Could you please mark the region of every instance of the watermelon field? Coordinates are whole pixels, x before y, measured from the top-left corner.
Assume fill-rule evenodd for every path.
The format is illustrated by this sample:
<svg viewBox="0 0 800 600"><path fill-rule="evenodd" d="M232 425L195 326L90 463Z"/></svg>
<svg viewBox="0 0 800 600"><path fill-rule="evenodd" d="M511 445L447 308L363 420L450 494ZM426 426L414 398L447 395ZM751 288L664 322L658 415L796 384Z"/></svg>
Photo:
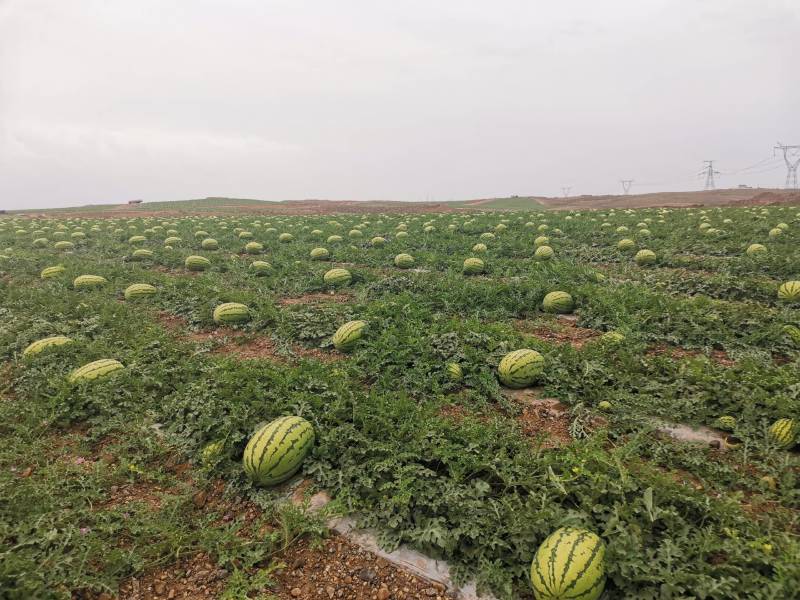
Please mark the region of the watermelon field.
<svg viewBox="0 0 800 600"><path fill-rule="evenodd" d="M770 206L584 211L454 211L430 214L271 215L201 211L194 215L86 218L77 213L36 218L6 214L0 222L0 597L12 599L211 598L446 598L454 591L347 573L330 584L344 543L326 528L327 519L346 516L376 535L383 549L406 547L449 563L456 585L474 581L481 593L500 599L800 599L800 206ZM328 556L323 578L313 582L304 567ZM310 499L323 490L332 500L320 511L310 510ZM175 581L188 581L181 594L169 589Z"/></svg>

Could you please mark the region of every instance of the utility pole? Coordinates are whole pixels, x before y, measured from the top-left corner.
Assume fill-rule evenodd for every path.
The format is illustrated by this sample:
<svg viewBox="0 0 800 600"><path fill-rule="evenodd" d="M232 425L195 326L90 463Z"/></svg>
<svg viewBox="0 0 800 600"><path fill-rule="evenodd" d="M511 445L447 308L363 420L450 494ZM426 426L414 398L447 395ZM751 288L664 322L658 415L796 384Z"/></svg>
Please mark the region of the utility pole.
<svg viewBox="0 0 800 600"><path fill-rule="evenodd" d="M561 188L564 198L568 198L571 190L571 187L567 186Z"/></svg>
<svg viewBox="0 0 800 600"><path fill-rule="evenodd" d="M705 184L705 190L714 190L715 186L714 175L721 172L714 170L713 166L714 160L705 160L704 163L704 169L698 174L703 175L704 173L706 177Z"/></svg>
<svg viewBox="0 0 800 600"><path fill-rule="evenodd" d="M800 145L784 145L779 142L774 149L774 153L779 149L783 152L783 156L787 167L787 174L785 187L789 189L798 189L798 178L797 180L798 165L800 165Z"/></svg>
<svg viewBox="0 0 800 600"><path fill-rule="evenodd" d="M631 179L626 179L628 180L622 179L624 180L620 180L622 184L623 190L625 195L628 195L632 184L635 181Z"/></svg>

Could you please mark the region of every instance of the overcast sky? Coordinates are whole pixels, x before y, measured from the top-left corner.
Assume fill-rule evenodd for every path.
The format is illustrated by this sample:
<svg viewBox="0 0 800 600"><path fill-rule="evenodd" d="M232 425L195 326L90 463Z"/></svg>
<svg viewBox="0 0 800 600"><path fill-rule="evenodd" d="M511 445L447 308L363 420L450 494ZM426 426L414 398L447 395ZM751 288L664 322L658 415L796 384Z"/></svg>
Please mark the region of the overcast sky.
<svg viewBox="0 0 800 600"><path fill-rule="evenodd" d="M718 186L755 185L783 187L786 172L782 159L769 159L776 141L800 144L800 0L282 0L0 0L0 208L16 208L220 196L277 199L301 198L439 200L512 195L561 195L562 186L572 186L572 193L619 193L619 179L635 179L634 191L698 189L703 159L717 159ZM726 174L759 163L757 168Z"/></svg>

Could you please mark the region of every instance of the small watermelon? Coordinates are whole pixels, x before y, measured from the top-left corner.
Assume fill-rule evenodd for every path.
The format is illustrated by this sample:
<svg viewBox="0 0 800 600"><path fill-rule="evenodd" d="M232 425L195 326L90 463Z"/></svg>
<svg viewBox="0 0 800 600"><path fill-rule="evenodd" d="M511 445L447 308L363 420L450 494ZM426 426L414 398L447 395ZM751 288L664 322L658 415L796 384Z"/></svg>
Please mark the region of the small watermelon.
<svg viewBox="0 0 800 600"><path fill-rule="evenodd" d="M447 364L446 369L449 379L454 382L458 382L462 381L463 377L463 372L461 367L458 363L452 362Z"/></svg>
<svg viewBox="0 0 800 600"><path fill-rule="evenodd" d="M546 245L542 245L537 248L534 253L534 259L538 261L546 261L552 259L554 255L554 251L551 246Z"/></svg>
<svg viewBox="0 0 800 600"><path fill-rule="evenodd" d="M54 336L42 339L41 339L30 344L23 350L22 355L25 358L34 356L50 348L61 346L73 343L71 338L64 336Z"/></svg>
<svg viewBox="0 0 800 600"><path fill-rule="evenodd" d="M634 259L637 264L641 266L646 266L654 264L656 261L656 254L652 251L648 249L642 249L635 255Z"/></svg>
<svg viewBox="0 0 800 600"><path fill-rule="evenodd" d="M798 428L797 422L793 419L787 418L783 418L778 420L770 427L768 432L770 439L782 447L787 448L793 446L797 438Z"/></svg>
<svg viewBox="0 0 800 600"><path fill-rule="evenodd" d="M414 263L414 259L411 255L407 254L399 254L395 257L394 262L395 266L402 269L407 269L413 267Z"/></svg>
<svg viewBox="0 0 800 600"><path fill-rule="evenodd" d="M203 271L207 269L211 266L211 261L204 257L195 255L191 255L186 258L184 262L186 268L191 271Z"/></svg>
<svg viewBox="0 0 800 600"><path fill-rule="evenodd" d="M334 287L343 287L349 285L352 279L352 275L347 269L339 268L335 268L326 272L323 277L324 282L328 285Z"/></svg>
<svg viewBox="0 0 800 600"><path fill-rule="evenodd" d="M546 295L543 301L543 309L547 312L563 314L570 313L574 307L574 302L572 297L569 293L561 291L554 291Z"/></svg>
<svg viewBox="0 0 800 600"><path fill-rule="evenodd" d="M463 264L463 273L466 275L474 275L483 273L485 266L484 262L480 259L476 258L467 258Z"/></svg>
<svg viewBox="0 0 800 600"><path fill-rule="evenodd" d="M757 257L766 254L767 249L764 245L755 243L749 246L746 250L746 254L751 257Z"/></svg>
<svg viewBox="0 0 800 600"><path fill-rule="evenodd" d="M76 289L85 289L101 287L107 283L107 281L104 277L95 275L81 275L74 279L73 286Z"/></svg>
<svg viewBox="0 0 800 600"><path fill-rule="evenodd" d="M253 255L258 254L263 251L263 245L258 242L252 241L245 244L245 253Z"/></svg>
<svg viewBox="0 0 800 600"><path fill-rule="evenodd" d="M258 276L268 275L271 272L272 268L271 264L265 261L254 261L249 265L249 270Z"/></svg>
<svg viewBox="0 0 800 600"><path fill-rule="evenodd" d="M85 381L91 381L103 378L119 370L124 369L124 366L119 361L112 359L101 359L87 364L75 370L69 375L68 380L71 384Z"/></svg>
<svg viewBox="0 0 800 600"><path fill-rule="evenodd" d="M728 415L724 415L717 418L716 423L718 428L727 431L733 431L736 427L736 420L734 416Z"/></svg>
<svg viewBox="0 0 800 600"><path fill-rule="evenodd" d="M800 281L789 281L782 284L778 289L778 299L787 302L793 303L800 300Z"/></svg>
<svg viewBox="0 0 800 600"><path fill-rule="evenodd" d="M125 289L124 294L125 299L130 300L134 300L148 297L154 295L156 292L156 288L150 284L141 283L137 284L132 284Z"/></svg>
<svg viewBox="0 0 800 600"><path fill-rule="evenodd" d="M56 266L47 267L41 271L40 276L43 279L55 278L61 275L65 272L65 267L58 265Z"/></svg>

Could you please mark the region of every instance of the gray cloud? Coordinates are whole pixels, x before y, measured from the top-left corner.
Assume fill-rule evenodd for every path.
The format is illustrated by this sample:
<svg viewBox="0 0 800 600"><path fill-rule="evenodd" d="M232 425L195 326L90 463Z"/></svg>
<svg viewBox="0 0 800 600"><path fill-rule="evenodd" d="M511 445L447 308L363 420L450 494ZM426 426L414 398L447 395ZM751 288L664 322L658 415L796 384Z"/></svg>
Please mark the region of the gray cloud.
<svg viewBox="0 0 800 600"><path fill-rule="evenodd" d="M385 1L141 0L0 0L0 205L9 208L224 195L277 199L310 197L407 200L465 198L512 194L559 194L562 185L571 185L575 193L617 193L621 177L637 179L639 191L696 188L702 159L715 158L726 174L768 157L776 139L800 144L797 110L800 100L795 57L800 37L800 7L792 0L608 0L460 2ZM721 176L721 184L782 185L784 173L777 160L760 169Z"/></svg>

